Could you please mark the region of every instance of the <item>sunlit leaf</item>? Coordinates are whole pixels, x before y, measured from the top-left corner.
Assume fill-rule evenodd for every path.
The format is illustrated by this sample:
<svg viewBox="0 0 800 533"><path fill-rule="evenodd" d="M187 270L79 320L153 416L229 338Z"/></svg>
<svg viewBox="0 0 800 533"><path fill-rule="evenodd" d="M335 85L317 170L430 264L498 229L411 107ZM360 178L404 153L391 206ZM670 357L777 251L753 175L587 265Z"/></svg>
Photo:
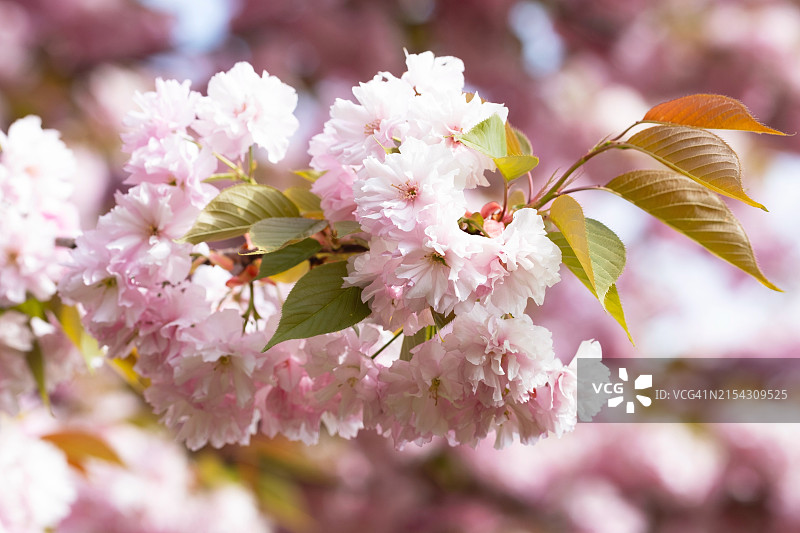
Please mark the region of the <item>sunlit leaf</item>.
<svg viewBox="0 0 800 533"><path fill-rule="evenodd" d="M279 274L301 263L316 254L321 248L320 243L313 239L307 238L299 242L288 245L276 251L266 254L262 257L257 279Z"/></svg>
<svg viewBox="0 0 800 533"><path fill-rule="evenodd" d="M278 217L261 220L255 223L250 230L250 237L253 244L262 252L273 252L288 244L304 239L324 229L327 225L327 221L303 218L285 218Z"/></svg>
<svg viewBox="0 0 800 533"><path fill-rule="evenodd" d="M568 195L562 195L555 199L550 209L549 217L563 235L581 266L586 275L592 290L596 292L596 284L590 254L586 222L581 205Z"/></svg>
<svg viewBox="0 0 800 533"><path fill-rule="evenodd" d="M454 139L471 148L492 158L501 158L507 155L505 131L505 124L499 115L495 114L479 123L469 131L465 133L455 135Z"/></svg>
<svg viewBox="0 0 800 533"><path fill-rule="evenodd" d="M673 170L681 173L714 191L729 197L740 200L752 206L766 210L764 206L750 198L742 189L741 167L736 153L720 138L714 134L704 130L680 126L671 126L663 125L646 129L632 136L625 144L649 155Z"/></svg>
<svg viewBox="0 0 800 533"><path fill-rule="evenodd" d="M192 228L180 241L194 244L210 241L217 241L242 235L247 232L253 224L261 220L276 217L296 217L300 214L297 207L277 189L264 185L243 184L225 189L203 209Z"/></svg>
<svg viewBox="0 0 800 533"><path fill-rule="evenodd" d="M499 158L494 158L493 160L499 172L502 174L506 181L512 181L526 174L538 165L539 161L538 157L527 155L511 155Z"/></svg>
<svg viewBox="0 0 800 533"><path fill-rule="evenodd" d="M49 442L63 451L69 464L78 469L85 472L85 463L91 459L96 459L121 466L125 464L116 452L105 440L95 434L79 430L63 430L41 436L42 440Z"/></svg>
<svg viewBox="0 0 800 533"><path fill-rule="evenodd" d="M510 123L506 122L505 127L507 150L507 155L532 155L532 147L530 141L525 134L516 128L510 125Z"/></svg>
<svg viewBox="0 0 800 533"><path fill-rule="evenodd" d="M622 305L616 285L614 283L609 289L604 299L603 306L608 313L615 319L625 332L631 344L635 344L627 325Z"/></svg>
<svg viewBox="0 0 800 533"><path fill-rule="evenodd" d="M702 128L738 130L779 135L786 134L761 124L740 101L726 96L710 94L695 94L662 103L649 110L644 117L644 121L665 122Z"/></svg>
<svg viewBox="0 0 800 533"><path fill-rule="evenodd" d="M83 329L80 319L80 315L76 307L63 305L59 311L59 321L65 334L76 347L80 347L81 340L81 336Z"/></svg>
<svg viewBox="0 0 800 533"><path fill-rule="evenodd" d="M312 183L314 182L326 172L324 171L320 171L313 169L304 169L298 170L291 171L295 174Z"/></svg>
<svg viewBox="0 0 800 533"><path fill-rule="evenodd" d="M612 180L605 187L697 242L709 251L754 277L770 289L781 290L768 280L759 269L752 248L743 228L722 200L706 188L680 174L667 170L640 170L624 174Z"/></svg>
<svg viewBox="0 0 800 533"><path fill-rule="evenodd" d="M99 347L97 340L86 332L83 327L80 320L80 315L76 307L70 306L62 305L58 314L58 318L64 332L82 354L87 366L91 370L93 367L93 361L103 355Z"/></svg>
<svg viewBox="0 0 800 533"><path fill-rule="evenodd" d="M283 306L280 320L277 330L264 349L266 350L279 343L290 339L306 338L343 329L358 323L369 315L371 311L368 305L361 300L362 289L357 287L342 288L343 279L347 274L347 262L341 261L317 266L298 281L289 294Z"/></svg>
<svg viewBox="0 0 800 533"><path fill-rule="evenodd" d="M603 299L622 273L626 260L626 251L624 245L615 233L599 221L587 217L586 221L587 233L587 239L593 271L595 276L597 291L591 288L586 274L576 256L574 250L561 232L554 232L547 235L562 249L562 259L566 264L567 260L582 268L583 272L580 277L584 280L598 299Z"/></svg>
<svg viewBox="0 0 800 533"><path fill-rule="evenodd" d="M270 280L281 283L293 283L297 281L310 271L310 265L308 261L304 261L280 273L270 276Z"/></svg>
<svg viewBox="0 0 800 533"><path fill-rule="evenodd" d="M624 268L625 262L625 249L623 244L614 232L598 221L586 218L587 238L592 266L596 280L597 290L592 286L585 270L576 256L575 252L561 232L548 233L548 237L561 249L563 263L589 290L598 299L605 310L621 325L632 344L633 340L626 324L623 311L615 283Z"/></svg>
<svg viewBox="0 0 800 533"><path fill-rule="evenodd" d="M290 199L298 208L300 214L306 216L309 214L318 214L322 212L322 209L320 203L320 198L309 190L302 187L290 187L284 190L284 195Z"/></svg>
<svg viewBox="0 0 800 533"><path fill-rule="evenodd" d="M106 360L106 364L131 388L141 394L146 388L150 386L150 382L149 378L142 377L136 372L135 368L137 359L135 347L130 354L124 358L116 357Z"/></svg>

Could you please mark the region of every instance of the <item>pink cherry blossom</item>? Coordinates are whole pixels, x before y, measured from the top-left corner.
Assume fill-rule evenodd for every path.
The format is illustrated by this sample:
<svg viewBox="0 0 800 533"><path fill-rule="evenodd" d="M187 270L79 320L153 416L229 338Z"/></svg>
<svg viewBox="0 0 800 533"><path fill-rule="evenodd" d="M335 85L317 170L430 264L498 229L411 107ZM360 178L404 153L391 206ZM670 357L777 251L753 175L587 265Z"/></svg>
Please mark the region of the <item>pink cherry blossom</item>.
<svg viewBox="0 0 800 533"><path fill-rule="evenodd" d="M300 126L293 113L297 105L297 95L294 89L264 71L259 76L248 62L238 62L229 71L215 74L208 83L207 96L202 97L196 108L198 117L192 126L200 135L203 142L216 152L234 159L242 156L253 143L267 150L269 162L276 163L284 158L289 144L289 138Z"/></svg>
<svg viewBox="0 0 800 533"><path fill-rule="evenodd" d="M526 208L516 212L512 221L504 230L499 240L502 244L497 257L499 268L493 270L489 300L493 305L515 316L522 315L530 297L538 306L543 303L546 288L552 286L560 280L559 270L561 262L561 251L546 235L542 218L532 209Z"/></svg>
<svg viewBox="0 0 800 533"><path fill-rule="evenodd" d="M456 224L427 227L425 232L429 238L422 246L404 255L395 272L396 277L405 281L404 296L407 300L422 299L436 311L446 315L453 311L456 305L471 298L478 287L486 282L488 278L490 265L493 255L490 241L483 237L462 232Z"/></svg>
<svg viewBox="0 0 800 533"><path fill-rule="evenodd" d="M316 398L315 381L307 375L303 367L303 361L291 355L298 349L298 342L290 342L274 347L268 352L274 365L274 386L261 388L256 395L256 402L261 418L260 426L261 432L271 437L281 434L292 440L299 440L307 444L314 444L318 442L320 429L324 408Z"/></svg>
<svg viewBox="0 0 800 533"><path fill-rule="evenodd" d="M330 117L318 142L320 146L327 146L327 152L336 157L342 165L360 165L364 159L370 155L381 158L385 151L395 146L395 139L404 139L407 126L407 111L414 94L413 88L405 82L387 73L377 75L367 83L362 83L352 89L357 103L349 100L337 99L331 108Z"/></svg>
<svg viewBox="0 0 800 533"><path fill-rule="evenodd" d="M9 128L7 135L0 132L0 164L7 168L10 179L28 181L30 190L43 192L42 196L66 200L72 192L76 166L74 155L61 140L59 131L49 129L42 129L41 117L31 115L15 121ZM23 213L33 208L34 210L40 194L30 196L31 205L22 208Z"/></svg>
<svg viewBox="0 0 800 533"><path fill-rule="evenodd" d="M162 140L177 134L185 137L188 129L196 118L196 109L201 97L199 93L191 90L191 83L188 79L181 83L175 80L164 80L158 77L155 82L155 91L134 94L133 100L139 109L130 111L122 121L127 130L122 134L123 146L124 151L133 155L139 150L145 147L153 140Z"/></svg>
<svg viewBox="0 0 800 533"><path fill-rule="evenodd" d="M123 194L116 194L117 206L99 220L98 228L106 230L110 239L106 246L115 253L113 262L131 266L125 270L140 283L147 283L156 277L161 280L176 282L186 278L190 264L189 254L191 244L179 244L175 242L190 229L199 210L191 204L181 191L169 186L143 183Z"/></svg>
<svg viewBox="0 0 800 533"><path fill-rule="evenodd" d="M422 94L430 92L460 93L464 86L464 64L461 59L450 56L442 56L436 57L430 50L419 54L406 54L406 61L407 71L400 77L412 86L417 94Z"/></svg>
<svg viewBox="0 0 800 533"><path fill-rule="evenodd" d="M195 353L185 353L171 362L175 369L174 374L175 383L180 387L190 383L198 400L202 400L226 397L235 399L238 406L242 407L252 402L257 382L255 373L268 363L268 357L262 354L263 340L260 335L242 335L242 318L236 310L228 309L210 315L194 327L186 328L177 332L178 337L182 340L196 343L199 348Z"/></svg>
<svg viewBox="0 0 800 533"><path fill-rule="evenodd" d="M488 405L499 405L509 400L520 403L526 402L534 389L548 382L548 370L553 369L554 355L550 331L534 324L529 316L502 318L499 310L476 305L469 313L461 314L454 319L452 332L445 336L443 343L446 350L462 356L465 360L464 377L475 392L481 384L489 388L490 396L480 398Z"/></svg>
<svg viewBox="0 0 800 533"><path fill-rule="evenodd" d="M356 179L356 174L352 169L346 166L340 166L322 170L326 172L316 180L310 190L321 198L320 204L327 220L334 222L346 220L355 220L355 213L356 207L353 191L353 186Z"/></svg>
<svg viewBox="0 0 800 533"><path fill-rule="evenodd" d="M189 196L192 204L201 208L218 193L217 189L202 181L212 175L216 170L218 162L208 148L198 146L184 133L176 133L160 137L153 137L144 145L133 152L125 168L130 174L125 183L134 185L146 182L176 185L184 189Z"/></svg>
<svg viewBox="0 0 800 533"><path fill-rule="evenodd" d="M429 307L423 298L411 301L403 297L406 281L393 274L403 259L394 249L385 249L386 245L392 247L394 243L378 240L373 242L370 250L352 258L348 262L349 275L345 278L345 286L355 286L362 287L362 301L369 302L375 319L385 328L392 330L403 327L405 334L413 334L422 327L433 324L433 320Z"/></svg>
<svg viewBox="0 0 800 533"><path fill-rule="evenodd" d="M414 99L409 111L410 136L423 139L430 143L442 143L449 147L462 170L456 184L457 188L466 189L490 185L484 174L485 170L495 170L494 162L487 156L455 140L453 135L469 132L474 126L496 114L505 122L508 114L508 109L500 103L483 102L477 93L468 102L466 97L460 93L445 93L429 92L421 95Z"/></svg>
<svg viewBox="0 0 800 533"><path fill-rule="evenodd" d="M227 395L211 398L197 399L191 386L177 387L174 382L166 381L153 383L145 390L145 398L153 407L155 413L162 415L162 422L175 433L175 438L184 442L189 449L196 450L208 444L218 448L228 444L248 444L257 427L258 413L250 406L243 408L237 404L236 399Z"/></svg>
<svg viewBox="0 0 800 533"><path fill-rule="evenodd" d="M417 139L410 138L401 145L399 153L387 155L383 162L371 156L364 160L364 167L353 187L357 206L357 219L363 228L373 235L401 241L406 234L442 221L456 220L466 211L466 201L460 191L454 188L459 169L447 148L442 145L431 146ZM441 202L446 197L448 202Z"/></svg>
<svg viewBox="0 0 800 533"><path fill-rule="evenodd" d="M56 281L63 269L57 262L64 257L63 250L59 251L55 248L55 239L59 235L54 226L43 219L39 213L35 212L27 216L14 209L5 210L0 226L0 273L0 305L18 304L24 302L29 294L46 301L56 292Z"/></svg>

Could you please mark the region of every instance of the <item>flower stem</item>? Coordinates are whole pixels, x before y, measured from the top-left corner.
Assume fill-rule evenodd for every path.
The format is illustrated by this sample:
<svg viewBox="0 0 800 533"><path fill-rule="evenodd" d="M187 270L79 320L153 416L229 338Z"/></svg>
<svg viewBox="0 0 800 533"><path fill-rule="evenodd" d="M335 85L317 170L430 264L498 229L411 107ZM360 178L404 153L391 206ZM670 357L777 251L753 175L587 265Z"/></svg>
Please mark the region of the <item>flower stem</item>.
<svg viewBox="0 0 800 533"><path fill-rule="evenodd" d="M558 193L558 195L563 195L588 190L601 190L605 188L600 185L591 185L589 186L577 187L575 188L564 190Z"/></svg>
<svg viewBox="0 0 800 533"><path fill-rule="evenodd" d="M644 123L648 122L650 121L636 121L631 125L624 130L618 135L609 141L610 142L614 142L619 140L620 139L632 129L637 126Z"/></svg>
<svg viewBox="0 0 800 533"><path fill-rule="evenodd" d="M607 141L596 146L572 165L550 188L546 193L531 206L538 210L551 200L561 193L561 189L572 174L589 160L597 155L610 149L616 148L621 145L616 141Z"/></svg>
<svg viewBox="0 0 800 533"><path fill-rule="evenodd" d="M248 152L248 175L251 180L255 183L255 171L257 167L257 163L254 154L254 145L250 145Z"/></svg>
<svg viewBox="0 0 800 533"><path fill-rule="evenodd" d="M255 184L255 180L250 176L244 172L240 166L236 164L231 161L226 157L220 154L215 152L214 156L226 166L232 170L235 177L236 178L251 184Z"/></svg>
<svg viewBox="0 0 800 533"><path fill-rule="evenodd" d="M504 192L502 208L500 216L500 220L503 220L506 214L507 209L508 205L508 197L509 185L508 181L504 178L503 180L504 186Z"/></svg>
<svg viewBox="0 0 800 533"><path fill-rule="evenodd" d="M255 296L254 281L249 282L250 295L248 303L248 307L244 315L244 320L242 330L244 334L247 323L252 318L255 324L261 317L257 311L255 304Z"/></svg>
<svg viewBox="0 0 800 533"><path fill-rule="evenodd" d="M528 186L528 192L527 201L529 204L532 200L534 184L533 183L533 179L531 171L530 170L527 174Z"/></svg>

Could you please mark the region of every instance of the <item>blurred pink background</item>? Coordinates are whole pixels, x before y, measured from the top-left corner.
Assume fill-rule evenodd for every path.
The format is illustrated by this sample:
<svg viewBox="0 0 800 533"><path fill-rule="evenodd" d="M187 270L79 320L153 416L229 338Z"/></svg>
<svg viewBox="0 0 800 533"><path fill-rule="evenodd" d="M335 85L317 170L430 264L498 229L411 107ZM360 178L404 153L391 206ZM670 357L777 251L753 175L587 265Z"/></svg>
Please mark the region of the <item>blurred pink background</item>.
<svg viewBox="0 0 800 533"><path fill-rule="evenodd" d="M720 93L740 99L764 123L791 134L800 131L800 7L787 0L661 0L540 0L349 0L0 0L0 129L28 113L42 116L44 127L62 130L64 142L78 154L81 178L76 195L85 228L91 228L123 180L119 132L135 91L152 90L155 76L192 80L194 89L202 89L210 76L245 59L298 89L301 130L293 139L288 157L269 179L282 186L292 182L288 170L308 166L307 140L319 130L335 97L350 97L350 87L382 70L400 74L404 65L404 49L463 58L468 86L510 109L509 120L527 134L541 163L534 176L540 186L555 170L565 169L605 135L618 133L658 102L692 93ZM396 452L388 441L368 433L351 442L331 438L314 448L278 440L189 454L171 443L132 393L115 376L101 372L77 382L54 398L56 410L64 421L99 423L130 449L131 465L143 446L162 446L158 461L177 461L176 476L189 476L184 485L212 488L224 480L246 490L273 531L310 532L699 532L800 531L800 427L793 425L579 425L575 433L530 447L455 449L440 443ZM618 285L636 348L579 283L562 271L564 281L549 291L544 307L532 309L534 321L554 331L556 353L574 353L582 339L599 339L608 357L800 357L800 138L722 133L741 157L748 194L770 208L770 213L730 204L750 236L763 272L786 292L776 294L619 199L591 191L576 194L586 213L616 231L628 247L628 265ZM116 531L183 531L189 524L139 520L144 512L159 516L159 506L179 505L170 499L148 501L145 493L141 505L107 511ZM584 167L585 179L600 183L647 159L608 153ZM142 480L127 485L107 472L91 470L78 500L85 508L112 478L127 491L148 491ZM59 531L88 531L81 521L79 504ZM228 531L250 531L230 521Z"/></svg>

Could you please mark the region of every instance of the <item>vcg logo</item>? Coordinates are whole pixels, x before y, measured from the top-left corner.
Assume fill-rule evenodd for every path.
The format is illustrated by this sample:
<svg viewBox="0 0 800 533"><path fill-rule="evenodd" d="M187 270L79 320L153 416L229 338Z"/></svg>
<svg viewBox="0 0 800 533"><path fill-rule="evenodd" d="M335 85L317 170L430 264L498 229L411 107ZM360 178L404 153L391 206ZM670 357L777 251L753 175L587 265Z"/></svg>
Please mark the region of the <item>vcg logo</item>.
<svg viewBox="0 0 800 533"><path fill-rule="evenodd" d="M609 382L592 384L595 394L600 394L601 390L606 396L611 396L608 400L608 406L612 408L619 406L625 401L625 392L624 382L628 382L628 375L627 368L619 368L618 374L621 381L614 383ZM638 376L634 382L634 390L640 390L652 388L652 375L648 374L643 374ZM652 401L650 397L642 394L635 394L635 399L642 405L646 407L651 405ZM633 400L626 400L626 413L631 414L635 412L635 404Z"/></svg>

